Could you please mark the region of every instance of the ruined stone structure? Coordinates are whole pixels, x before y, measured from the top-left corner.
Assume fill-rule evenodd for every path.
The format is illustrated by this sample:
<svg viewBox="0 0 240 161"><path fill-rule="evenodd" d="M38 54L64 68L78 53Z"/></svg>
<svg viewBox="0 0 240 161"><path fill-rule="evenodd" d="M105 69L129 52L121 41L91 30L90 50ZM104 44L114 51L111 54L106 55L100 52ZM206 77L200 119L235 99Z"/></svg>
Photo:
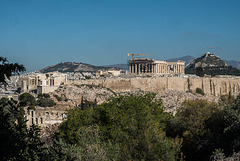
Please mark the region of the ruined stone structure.
<svg viewBox="0 0 240 161"><path fill-rule="evenodd" d="M30 109L29 110L26 106L25 109L25 113L24 117L28 127L29 127L33 124L40 125L38 126L44 127L58 123L61 123L66 116L66 111L61 109L56 109L53 107L36 107L36 110Z"/></svg>
<svg viewBox="0 0 240 161"><path fill-rule="evenodd" d="M21 75L19 80L18 83L18 87L21 87L21 92L24 92L37 91L38 95L40 93L47 93L51 92L55 90L59 87L60 84L66 84L67 82L67 76L68 75L57 72L49 72L49 73L42 74L44 73L35 73L27 75Z"/></svg>
<svg viewBox="0 0 240 161"><path fill-rule="evenodd" d="M145 58L135 58L128 61L129 67L129 74L167 74L184 74L184 70L185 62L181 61L175 62L171 62L161 61Z"/></svg>
<svg viewBox="0 0 240 161"><path fill-rule="evenodd" d="M153 77L145 77L123 78L101 79L80 80L73 83L78 84L88 84L100 86L108 88L116 92L122 92L131 91L139 89L145 91L160 93L164 93L167 90L175 90L189 92L195 92L197 88L201 88L204 92L206 94L217 96L230 93L234 94L238 94L240 91L240 77L220 78L192 77L164 77L157 76Z"/></svg>

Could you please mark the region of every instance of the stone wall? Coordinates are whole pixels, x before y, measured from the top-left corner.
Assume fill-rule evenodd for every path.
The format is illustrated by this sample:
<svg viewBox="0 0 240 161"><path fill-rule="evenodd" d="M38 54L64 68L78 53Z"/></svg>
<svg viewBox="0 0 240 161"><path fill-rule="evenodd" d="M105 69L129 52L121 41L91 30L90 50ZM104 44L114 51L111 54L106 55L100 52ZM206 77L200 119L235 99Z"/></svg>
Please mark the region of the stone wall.
<svg viewBox="0 0 240 161"><path fill-rule="evenodd" d="M122 92L131 91L139 89L145 91L147 91L159 93L163 93L167 90L189 91L194 92L196 91L196 88L201 88L205 94L210 94L216 96L223 94L228 94L229 92L233 94L238 94L240 91L240 77L222 78L207 78L203 77L203 78L198 77L194 78L192 77L144 77L135 77L133 78L117 78L99 79L81 80L72 82L70 81L67 83L72 84L89 84L106 87L116 92Z"/></svg>

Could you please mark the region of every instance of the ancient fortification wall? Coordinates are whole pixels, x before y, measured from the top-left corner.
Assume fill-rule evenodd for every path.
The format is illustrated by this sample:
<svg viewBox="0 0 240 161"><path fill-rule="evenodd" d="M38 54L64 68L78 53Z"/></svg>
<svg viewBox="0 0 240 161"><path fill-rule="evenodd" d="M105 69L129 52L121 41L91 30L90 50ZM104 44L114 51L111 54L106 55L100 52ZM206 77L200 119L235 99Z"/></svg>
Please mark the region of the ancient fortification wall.
<svg viewBox="0 0 240 161"><path fill-rule="evenodd" d="M196 88L201 88L205 94L209 94L217 96L223 94L227 94L230 92L233 94L238 94L240 91L240 78L236 77L228 78L198 78L176 77L148 77L144 78L138 77L133 78L117 78L99 79L81 80L73 82L69 81L70 84L88 84L106 87L114 91L119 92L131 91L133 90L140 89L146 91L161 93L165 92L168 89L173 90L186 91L190 91L195 92Z"/></svg>

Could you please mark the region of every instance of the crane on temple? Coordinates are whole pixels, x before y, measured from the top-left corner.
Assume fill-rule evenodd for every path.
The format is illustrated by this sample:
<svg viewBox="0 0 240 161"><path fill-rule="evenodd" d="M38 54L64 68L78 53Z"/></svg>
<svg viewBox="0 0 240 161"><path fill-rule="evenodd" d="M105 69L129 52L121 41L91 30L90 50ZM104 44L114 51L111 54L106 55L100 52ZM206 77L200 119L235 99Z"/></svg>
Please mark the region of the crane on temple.
<svg viewBox="0 0 240 161"><path fill-rule="evenodd" d="M151 54L142 54L130 53L132 54L128 53L127 52L127 56L131 56L130 55L132 56L132 60L134 60L134 56L151 56Z"/></svg>

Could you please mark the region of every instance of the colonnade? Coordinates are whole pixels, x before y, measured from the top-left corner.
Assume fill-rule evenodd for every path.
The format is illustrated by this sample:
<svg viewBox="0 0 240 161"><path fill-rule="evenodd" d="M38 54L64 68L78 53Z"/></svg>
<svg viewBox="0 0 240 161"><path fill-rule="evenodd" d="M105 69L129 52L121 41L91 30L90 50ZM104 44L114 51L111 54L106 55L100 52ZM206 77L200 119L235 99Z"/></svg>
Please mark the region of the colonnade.
<svg viewBox="0 0 240 161"><path fill-rule="evenodd" d="M154 71L155 67L155 64L149 63L145 64L139 63L129 63L129 73L134 74L148 73L152 73L156 72Z"/></svg>
<svg viewBox="0 0 240 161"><path fill-rule="evenodd" d="M132 74L140 74L144 73L155 74L183 74L185 73L184 66L185 68L185 63L181 61L175 62L156 61L155 61L152 63L143 63L133 62L129 63L129 73Z"/></svg>

